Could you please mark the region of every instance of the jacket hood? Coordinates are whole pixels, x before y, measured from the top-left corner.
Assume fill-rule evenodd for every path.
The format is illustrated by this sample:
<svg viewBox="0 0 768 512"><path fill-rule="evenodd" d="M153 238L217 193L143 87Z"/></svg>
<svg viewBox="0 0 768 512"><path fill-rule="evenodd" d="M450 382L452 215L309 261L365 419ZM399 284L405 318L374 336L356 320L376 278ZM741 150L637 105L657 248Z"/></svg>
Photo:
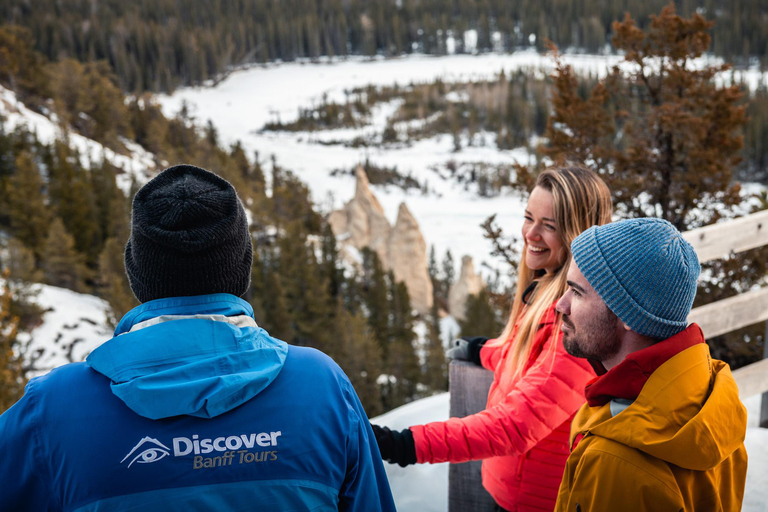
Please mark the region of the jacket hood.
<svg viewBox="0 0 768 512"><path fill-rule="evenodd" d="M727 364L721 361L711 359L708 346L703 343L685 349L661 365L648 379L634 403L615 416L611 416L609 404L598 407L584 407L575 418L572 434L595 435L614 440L657 458L687 469L702 471L714 468L743 445L746 431L746 410L740 400L736 383Z"/></svg>
<svg viewBox="0 0 768 512"><path fill-rule="evenodd" d="M183 415L211 418L231 410L252 398L269 386L283 367L288 349L287 343L270 337L267 332L256 325L251 306L243 300L228 294L209 295L160 299L145 303L128 312L118 325L114 337L93 351L86 360L87 365L111 380L111 389L128 407L141 416L154 419Z"/></svg>

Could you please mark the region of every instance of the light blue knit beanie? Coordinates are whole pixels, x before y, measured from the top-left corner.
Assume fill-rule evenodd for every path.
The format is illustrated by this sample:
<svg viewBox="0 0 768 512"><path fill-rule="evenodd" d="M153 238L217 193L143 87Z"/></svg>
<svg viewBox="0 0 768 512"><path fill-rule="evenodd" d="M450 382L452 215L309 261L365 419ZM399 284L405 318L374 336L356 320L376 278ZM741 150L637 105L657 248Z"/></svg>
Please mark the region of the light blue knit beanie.
<svg viewBox="0 0 768 512"><path fill-rule="evenodd" d="M693 248L673 225L664 220L653 218L639 218L620 221L600 226L593 226L578 236L571 245L573 259L581 272L611 310L634 331L642 335L660 339L666 339L684 330L695 297L700 266L697 256Z"/></svg>

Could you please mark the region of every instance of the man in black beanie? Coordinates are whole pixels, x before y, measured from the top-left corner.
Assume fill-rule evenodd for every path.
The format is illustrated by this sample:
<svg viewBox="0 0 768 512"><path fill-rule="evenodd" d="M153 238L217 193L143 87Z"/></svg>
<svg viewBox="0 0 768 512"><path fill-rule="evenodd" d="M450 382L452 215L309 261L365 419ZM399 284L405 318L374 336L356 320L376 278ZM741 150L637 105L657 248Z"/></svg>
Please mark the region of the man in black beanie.
<svg viewBox="0 0 768 512"><path fill-rule="evenodd" d="M226 181L212 173L190 165L180 165L165 170L138 191L133 201L131 237L125 248L125 266L132 290L140 302L147 302L158 298L223 293L242 296L249 286L252 261L252 247L245 212L232 186Z"/></svg>
<svg viewBox="0 0 768 512"><path fill-rule="evenodd" d="M130 239L125 248L125 265L132 290L142 304L124 315L111 339L92 352L86 362L63 366L29 382L24 397L0 417L0 478L3 483L2 510L260 510L265 511L304 510L395 511L377 446L361 404L347 377L331 359L312 348L288 346L256 325L250 304L240 298L249 287L253 250L246 215L232 185L214 174L194 166L180 165L165 170L139 190L134 199Z"/></svg>

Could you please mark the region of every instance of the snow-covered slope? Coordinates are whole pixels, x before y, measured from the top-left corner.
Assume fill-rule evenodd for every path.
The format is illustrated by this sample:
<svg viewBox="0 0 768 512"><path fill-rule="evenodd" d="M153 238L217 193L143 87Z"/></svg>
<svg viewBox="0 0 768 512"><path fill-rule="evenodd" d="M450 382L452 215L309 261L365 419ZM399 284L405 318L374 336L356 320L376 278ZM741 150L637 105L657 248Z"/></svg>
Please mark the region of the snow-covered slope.
<svg viewBox="0 0 768 512"><path fill-rule="evenodd" d="M54 141L67 138L69 146L78 149L82 166L88 168L93 164L106 160L125 172L117 176L117 184L126 194L130 189L132 179L136 179L140 183L146 182L154 173L155 169L154 156L139 145L127 140L122 141L129 154L121 154L114 151L93 140L74 133L64 134L61 127L55 122L55 114L49 117L32 111L17 99L16 94L0 85L0 117L4 118L4 131L11 131L18 127L22 126L31 132L36 134L39 140L46 144L50 144Z"/></svg>

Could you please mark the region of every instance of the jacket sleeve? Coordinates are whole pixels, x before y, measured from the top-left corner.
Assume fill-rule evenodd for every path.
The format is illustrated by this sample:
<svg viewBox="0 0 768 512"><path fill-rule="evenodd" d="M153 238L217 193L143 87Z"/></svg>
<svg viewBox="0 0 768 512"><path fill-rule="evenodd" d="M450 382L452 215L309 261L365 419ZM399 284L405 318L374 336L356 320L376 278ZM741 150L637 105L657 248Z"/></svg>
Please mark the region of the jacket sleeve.
<svg viewBox="0 0 768 512"><path fill-rule="evenodd" d="M490 343L495 343L498 339L488 339L481 349L480 354L481 365L486 369L494 372L502 355L501 346L489 346Z"/></svg>
<svg viewBox="0 0 768 512"><path fill-rule="evenodd" d="M678 489L672 486L670 481L665 481L643 469L638 464L612 453L586 449L570 475L567 467L559 492L555 512L570 512L579 510L585 512L609 512L618 510L635 511L682 512L685 508L685 503Z"/></svg>
<svg viewBox="0 0 768 512"><path fill-rule="evenodd" d="M42 448L37 430L40 420L34 392L35 379L28 384L23 397L0 417L0 473L2 480L0 501L2 510L26 510L45 511L55 509L54 505L50 502L51 488L44 473L46 466L42 459L41 452Z"/></svg>
<svg viewBox="0 0 768 512"><path fill-rule="evenodd" d="M347 469L345 481L340 492L339 511L360 512L395 512L395 506L381 456L370 423L356 394L349 383L348 402L351 417L350 430L347 440Z"/></svg>
<svg viewBox="0 0 768 512"><path fill-rule="evenodd" d="M524 376L518 380L500 403L491 408L463 418L452 418L446 421L411 427L414 437L418 462L460 462L524 453L528 451L574 414L584 402L584 385L594 374L586 360L574 358L566 353L562 345L560 331L551 324L541 327L539 333L546 340L537 359Z"/></svg>

